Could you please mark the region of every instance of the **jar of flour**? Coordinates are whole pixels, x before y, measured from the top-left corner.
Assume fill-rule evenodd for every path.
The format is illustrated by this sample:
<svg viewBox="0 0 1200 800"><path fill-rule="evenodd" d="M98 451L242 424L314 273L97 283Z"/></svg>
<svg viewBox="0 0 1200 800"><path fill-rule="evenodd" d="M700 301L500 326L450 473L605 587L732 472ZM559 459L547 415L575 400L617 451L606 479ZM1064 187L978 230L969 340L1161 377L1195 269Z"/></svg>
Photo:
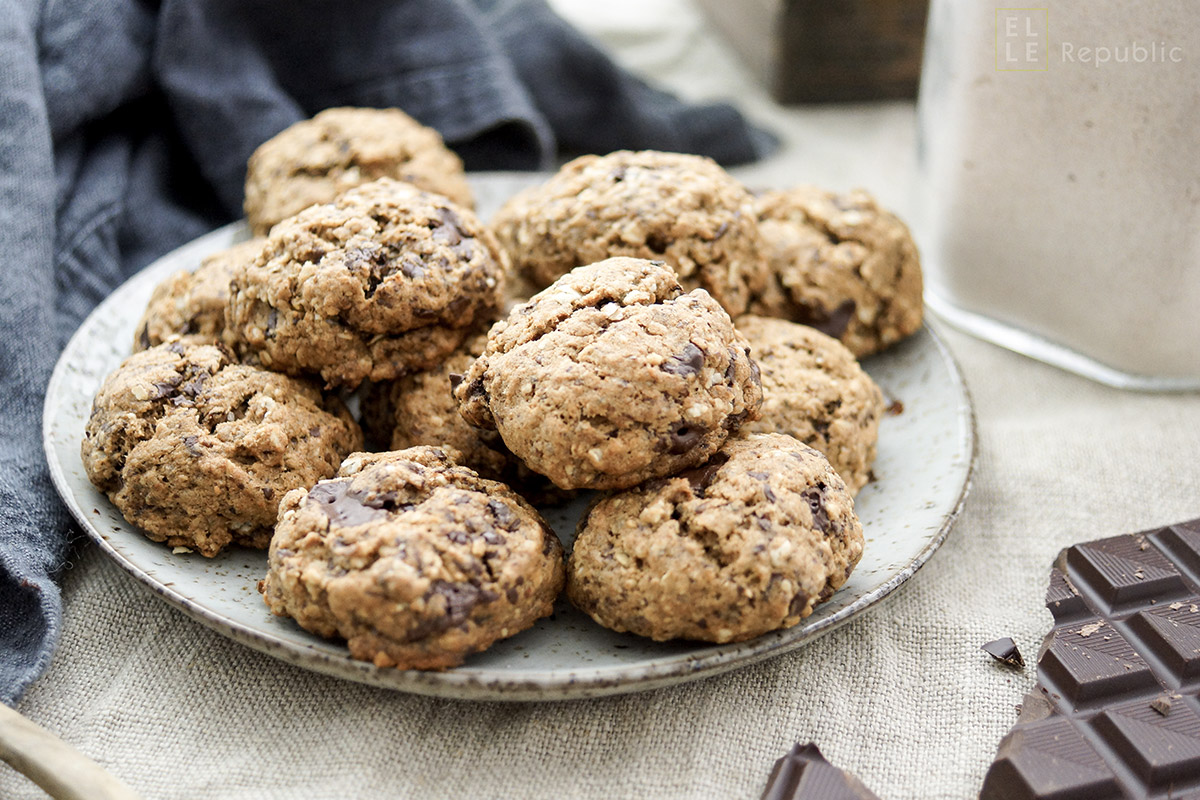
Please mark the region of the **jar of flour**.
<svg viewBox="0 0 1200 800"><path fill-rule="evenodd" d="M919 102L918 177L914 221L926 271L926 301L933 311L955 325L988 340L1111 385L1144 389L1200 389L1200 8L1188 0L1043 0L1041 8L1006 8L978 0L932 0Z"/></svg>

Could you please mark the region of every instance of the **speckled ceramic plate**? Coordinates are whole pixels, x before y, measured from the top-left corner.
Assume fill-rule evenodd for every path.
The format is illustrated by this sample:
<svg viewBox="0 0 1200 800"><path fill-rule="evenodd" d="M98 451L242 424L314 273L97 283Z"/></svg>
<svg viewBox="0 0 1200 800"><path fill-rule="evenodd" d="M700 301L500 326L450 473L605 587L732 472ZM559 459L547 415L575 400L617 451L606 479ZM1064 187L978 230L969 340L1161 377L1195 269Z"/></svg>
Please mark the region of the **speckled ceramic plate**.
<svg viewBox="0 0 1200 800"><path fill-rule="evenodd" d="M202 257L247 236L241 223L214 231L163 257L120 287L89 316L64 349L47 391L44 424L45 446L54 483L81 526L118 564L184 613L236 641L294 664L356 681L423 694L469 699L549 700L637 691L712 675L792 650L877 604L903 584L930 557L950 530L968 489L974 450L973 416L967 392L951 355L928 326L896 348L863 363L899 411L882 420L875 480L861 490L856 503L866 537L865 554L846 585L799 626L740 643L717 646L683 642L659 643L605 630L562 601L554 616L470 659L463 667L439 673L382 669L351 659L344 645L316 638L288 620L270 615L255 588L267 564L264 552L237 550L208 560L196 554L179 554L142 536L88 481L78 454L92 398L104 377L129 354L134 327L155 285L174 271L197 266ZM503 199L532 179L528 175L492 174L473 177L481 213L488 215ZM544 510L565 544L569 546L582 503Z"/></svg>

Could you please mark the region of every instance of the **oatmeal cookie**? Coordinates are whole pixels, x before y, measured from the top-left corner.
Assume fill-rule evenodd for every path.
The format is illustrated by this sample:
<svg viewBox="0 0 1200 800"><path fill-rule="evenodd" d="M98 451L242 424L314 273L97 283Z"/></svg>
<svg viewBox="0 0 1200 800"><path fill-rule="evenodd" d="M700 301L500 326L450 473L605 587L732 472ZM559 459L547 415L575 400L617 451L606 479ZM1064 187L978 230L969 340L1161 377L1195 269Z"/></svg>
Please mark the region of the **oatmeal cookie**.
<svg viewBox="0 0 1200 800"><path fill-rule="evenodd" d="M206 257L195 271L182 271L174 274L155 288L144 314L137 326L133 348L135 352L160 344L172 337L177 337L186 344L214 344L224 340L225 322L224 316L229 294L229 285L235 270L254 260L265 242L261 237L245 241Z"/></svg>
<svg viewBox="0 0 1200 800"><path fill-rule="evenodd" d="M896 216L880 208L870 194L858 189L841 195L806 185L789 190L764 192L757 200L759 225L770 263L771 277L765 289L750 306L751 313L784 318L817 328L841 341L859 358L882 350L919 330L922 319L922 276L917 249L906 226Z"/></svg>
<svg viewBox="0 0 1200 800"><path fill-rule="evenodd" d="M287 492L333 475L344 456L363 445L360 430L340 401L324 397L314 384L234 362L225 349L209 345L186 345L174 340L133 355L105 380L94 401L82 446L82 459L90 480L108 496L129 522L143 529L150 539L193 549L210 558L232 543L265 548L274 528L278 503Z"/></svg>
<svg viewBox="0 0 1200 800"><path fill-rule="evenodd" d="M506 446L532 469L562 488L622 488L704 462L744 420L756 414L762 397L757 368L724 310L702 288L684 294L673 271L663 263L630 258L615 258L573 270L491 327L484 353L474 362L454 392L464 418L474 426L497 429Z"/></svg>
<svg viewBox="0 0 1200 800"><path fill-rule="evenodd" d="M885 406L881 390L840 342L810 327L778 319L744 314L735 321L736 327L750 344L752 356L760 366L763 398L759 419L745 423L743 430L750 432L788 434L824 454L845 482L851 494L855 494L867 483L876 454L879 425Z"/></svg>
<svg viewBox="0 0 1200 800"><path fill-rule="evenodd" d="M658 640L681 638L722 643L745 640L775 629L795 626L844 583L862 555L863 531L843 482L821 454L786 435L752 434L731 438L706 465L602 498L582 519L568 567L567 594L572 603L605 627Z"/></svg>
<svg viewBox="0 0 1200 800"><path fill-rule="evenodd" d="M440 134L396 108L383 109L345 107L326 109L310 119L297 122L259 146L249 159L246 176L244 209L254 233L264 236L273 225L312 205L328 203L347 190L383 177L393 178L445 196L462 207L472 207L473 199L460 158L445 146Z"/></svg>
<svg viewBox="0 0 1200 800"><path fill-rule="evenodd" d="M486 480L450 460L446 451L429 446L394 452L350 455L334 479L322 481L311 489L291 492L282 500L278 526L269 551L267 576L259 588L273 613L294 618L302 627L323 637L344 637L354 658L401 669L442 669L459 665L466 656L525 629L550 613L564 582L563 550L557 538L537 512L504 484Z"/></svg>
<svg viewBox="0 0 1200 800"><path fill-rule="evenodd" d="M414 189L411 185L385 178L349 191L330 204L313 206L274 227L256 261L234 274L227 314L228 330L241 355L253 354L268 368L291 374L318 373L329 386L356 387L363 379L390 380L410 371L432 367L452 352L478 323L495 315L503 293L504 263L493 238L472 213L437 195Z"/></svg>
<svg viewBox="0 0 1200 800"><path fill-rule="evenodd" d="M768 277L755 215L753 196L710 158L652 151L619 151L604 156L586 155L566 164L545 184L527 189L510 199L493 218L491 227L513 260L514 269L537 288L544 287L573 268L618 255L663 261L674 267L685 289L704 288L734 317L745 311L751 295L764 289Z"/></svg>

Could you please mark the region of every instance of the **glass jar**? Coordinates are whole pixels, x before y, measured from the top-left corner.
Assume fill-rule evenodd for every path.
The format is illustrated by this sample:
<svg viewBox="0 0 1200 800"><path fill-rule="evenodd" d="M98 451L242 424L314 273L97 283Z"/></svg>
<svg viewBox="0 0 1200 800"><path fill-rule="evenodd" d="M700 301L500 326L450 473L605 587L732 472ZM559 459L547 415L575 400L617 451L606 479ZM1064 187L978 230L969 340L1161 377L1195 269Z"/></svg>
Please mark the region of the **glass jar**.
<svg viewBox="0 0 1200 800"><path fill-rule="evenodd" d="M1200 388L1200 8L1186 0L1043 0L1043 8L1008 9L976 0L932 0L918 107L918 174L914 221L926 271L926 300L933 313L979 337L1116 387L1160 390Z"/></svg>

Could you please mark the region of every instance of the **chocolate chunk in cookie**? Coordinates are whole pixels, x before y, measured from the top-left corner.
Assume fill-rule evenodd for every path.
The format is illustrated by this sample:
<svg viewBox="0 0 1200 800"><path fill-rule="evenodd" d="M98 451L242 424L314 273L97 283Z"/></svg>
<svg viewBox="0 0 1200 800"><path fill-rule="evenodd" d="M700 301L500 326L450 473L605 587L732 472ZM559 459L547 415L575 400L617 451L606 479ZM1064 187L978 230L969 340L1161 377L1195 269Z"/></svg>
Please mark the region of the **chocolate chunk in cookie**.
<svg viewBox="0 0 1200 800"><path fill-rule="evenodd" d="M788 190L764 192L756 201L759 224L770 266L771 278L749 309L755 314L784 318L813 327L843 342L855 356L860 357L882 350L918 330L922 320L922 275L917 249L906 226L896 216L879 207L873 197L860 189L841 195L807 185Z"/></svg>
<svg viewBox="0 0 1200 800"><path fill-rule="evenodd" d="M492 327L484 354L474 362L454 391L464 418L474 426L498 430L506 446L530 467L563 488L623 488L705 462L743 421L756 413L762 396L756 366L747 354L747 343L736 332L727 314L703 289L684 294L673 271L663 263L629 258L615 258L571 271Z"/></svg>
<svg viewBox="0 0 1200 800"><path fill-rule="evenodd" d="M534 509L505 485L480 478L476 473L451 461L446 451L428 446L378 454L355 453L344 462L337 477L288 494L282 501L278 526L269 552L268 573L260 588L273 614L293 617L302 627L321 636L345 638L352 656L385 667L408 669L442 669L458 665L469 655L523 630L550 613L564 582L563 551L558 539Z"/></svg>
<svg viewBox="0 0 1200 800"><path fill-rule="evenodd" d="M83 463L91 481L108 496L129 522L143 529L149 538L213 556L232 543L264 548L270 540L279 501L290 490L311 485L335 473L344 456L362 446L361 432L341 402L325 396L311 383L234 362L222 347L189 345L173 340L132 355L104 382L95 399L82 446Z"/></svg>
<svg viewBox="0 0 1200 800"><path fill-rule="evenodd" d="M295 123L259 146L248 161L245 185L245 213L255 234L265 235L273 225L312 205L328 203L349 189L385 177L407 182L425 190L444 195L459 205L471 208L473 201L460 158L445 146L439 132L418 122L398 109L341 107L324 110L312 118Z"/></svg>
<svg viewBox="0 0 1200 800"><path fill-rule="evenodd" d="M407 372L432 367L452 352L477 324L495 314L503 293L504 266L493 238L471 212L438 195L414 189L411 185L385 178L346 192L330 204L314 206L274 226L257 260L234 275L227 315L230 333L240 353L256 356L264 366L291 374L318 374L331 386L355 387L364 379L391 380Z"/></svg>
<svg viewBox="0 0 1200 800"><path fill-rule="evenodd" d="M583 156L565 165L545 184L531 188L512 197L492 219L492 228L511 257L515 270L536 287L544 287L573 268L618 255L663 261L673 267L685 289L704 288L734 317L746 310L751 295L766 287L767 271L751 194L712 160L698 156L650 151L619 151L602 156Z"/></svg>
<svg viewBox="0 0 1200 800"><path fill-rule="evenodd" d="M607 496L592 507L581 522L568 567L567 592L571 602L603 626L660 640L683 638L723 643L748 639L769 631L796 625L844 583L861 556L864 536L849 491L821 454L790 437L778 434L749 434L730 439L705 466Z"/></svg>

